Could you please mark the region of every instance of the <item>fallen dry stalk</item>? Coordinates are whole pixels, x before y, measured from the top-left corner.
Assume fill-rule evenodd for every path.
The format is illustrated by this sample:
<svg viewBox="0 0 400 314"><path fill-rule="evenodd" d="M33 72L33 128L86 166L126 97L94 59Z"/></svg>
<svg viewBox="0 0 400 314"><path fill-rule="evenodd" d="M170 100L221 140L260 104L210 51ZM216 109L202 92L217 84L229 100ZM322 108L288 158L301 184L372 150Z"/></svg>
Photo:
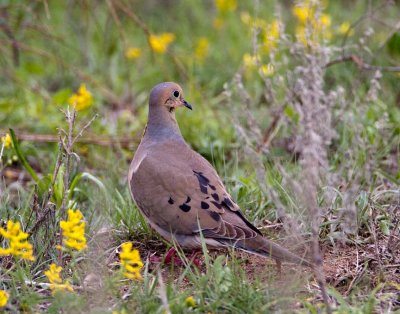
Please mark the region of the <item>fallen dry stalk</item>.
<svg viewBox="0 0 400 314"><path fill-rule="evenodd" d="M114 146L118 145L124 148L128 148L136 144L140 141L140 137L123 137L119 138L105 137L101 137L90 135L92 136L81 137L74 142L81 144L89 144L103 146ZM15 131L16 134L19 140L48 143L53 143L51 142L58 143L59 141L59 136L51 134L38 134L24 133L20 131ZM0 130L0 135L7 132L4 130Z"/></svg>

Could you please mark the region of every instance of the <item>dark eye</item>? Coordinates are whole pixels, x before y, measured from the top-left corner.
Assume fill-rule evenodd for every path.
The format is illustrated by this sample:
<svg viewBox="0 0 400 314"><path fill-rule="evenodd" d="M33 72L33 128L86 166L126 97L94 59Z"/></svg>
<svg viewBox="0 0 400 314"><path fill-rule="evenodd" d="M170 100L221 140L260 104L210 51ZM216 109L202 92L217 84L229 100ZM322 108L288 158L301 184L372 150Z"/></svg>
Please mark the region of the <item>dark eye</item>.
<svg viewBox="0 0 400 314"><path fill-rule="evenodd" d="M179 91L174 91L173 94L174 97L178 98L180 94Z"/></svg>

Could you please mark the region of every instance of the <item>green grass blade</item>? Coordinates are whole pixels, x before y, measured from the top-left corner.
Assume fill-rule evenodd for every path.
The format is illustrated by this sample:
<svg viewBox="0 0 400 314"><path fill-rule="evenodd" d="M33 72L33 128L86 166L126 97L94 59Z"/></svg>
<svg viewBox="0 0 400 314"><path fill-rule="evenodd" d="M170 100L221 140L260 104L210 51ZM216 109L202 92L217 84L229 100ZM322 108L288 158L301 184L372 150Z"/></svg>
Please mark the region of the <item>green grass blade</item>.
<svg viewBox="0 0 400 314"><path fill-rule="evenodd" d="M37 174L30 165L23 154L14 131L14 130L10 128L10 133L13 146L16 153L23 166L28 173L29 173L33 180L37 183L39 182L39 178Z"/></svg>

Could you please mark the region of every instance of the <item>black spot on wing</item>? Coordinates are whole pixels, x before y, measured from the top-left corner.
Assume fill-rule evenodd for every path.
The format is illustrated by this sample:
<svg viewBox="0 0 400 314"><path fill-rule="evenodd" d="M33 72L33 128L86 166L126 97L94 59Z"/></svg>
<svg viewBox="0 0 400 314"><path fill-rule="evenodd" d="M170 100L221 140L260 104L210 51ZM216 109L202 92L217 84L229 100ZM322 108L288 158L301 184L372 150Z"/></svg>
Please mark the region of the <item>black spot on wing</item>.
<svg viewBox="0 0 400 314"><path fill-rule="evenodd" d="M196 175L198 179L200 184L205 186L209 184L209 179L202 174L202 172L197 172L193 170L194 174Z"/></svg>
<svg viewBox="0 0 400 314"><path fill-rule="evenodd" d="M170 197L168 201L169 204L174 204L174 200Z"/></svg>
<svg viewBox="0 0 400 314"><path fill-rule="evenodd" d="M219 201L219 197L217 193L212 193L211 196L212 196L214 200L218 202Z"/></svg>
<svg viewBox="0 0 400 314"><path fill-rule="evenodd" d="M217 207L219 209L223 208L222 207L222 205L217 202L213 201L210 202Z"/></svg>
<svg viewBox="0 0 400 314"><path fill-rule="evenodd" d="M212 218L216 221L219 221L221 218L219 214L216 212L213 211L209 212L209 213L211 217Z"/></svg>
<svg viewBox="0 0 400 314"><path fill-rule="evenodd" d="M191 206L188 205L184 203L185 204L180 205L179 207L181 210L185 212L189 212L191 210Z"/></svg>
<svg viewBox="0 0 400 314"><path fill-rule="evenodd" d="M207 194L208 193L207 188L206 186L200 185L200 189L202 193Z"/></svg>
<svg viewBox="0 0 400 314"><path fill-rule="evenodd" d="M216 189L217 188L213 185L209 184L209 187L213 190L215 191Z"/></svg>
<svg viewBox="0 0 400 314"><path fill-rule="evenodd" d="M207 187L209 184L209 179L202 174L202 172L198 172L193 170L193 172L197 178L199 182L200 189L202 193L206 194L208 193L207 188Z"/></svg>
<svg viewBox="0 0 400 314"><path fill-rule="evenodd" d="M228 207L231 209L235 208L234 207L233 203L232 202L229 198L224 198L223 203Z"/></svg>
<svg viewBox="0 0 400 314"><path fill-rule="evenodd" d="M201 208L204 209L208 209L209 208L209 204L203 201L201 203Z"/></svg>
<svg viewBox="0 0 400 314"><path fill-rule="evenodd" d="M184 203L188 203L192 200L191 199L188 195L186 202Z"/></svg>

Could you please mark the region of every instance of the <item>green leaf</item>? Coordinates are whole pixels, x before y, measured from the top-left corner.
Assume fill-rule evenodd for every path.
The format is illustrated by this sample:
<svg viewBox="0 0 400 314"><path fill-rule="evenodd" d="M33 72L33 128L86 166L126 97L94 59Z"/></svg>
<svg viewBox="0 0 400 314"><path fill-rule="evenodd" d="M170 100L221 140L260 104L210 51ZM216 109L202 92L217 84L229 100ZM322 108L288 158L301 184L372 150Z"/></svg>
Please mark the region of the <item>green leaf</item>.
<svg viewBox="0 0 400 314"><path fill-rule="evenodd" d="M59 169L55 182L53 192L54 190L54 199L56 203L58 208L60 208L62 203L63 194L64 188L64 178L65 168L64 164L62 164Z"/></svg>
<svg viewBox="0 0 400 314"><path fill-rule="evenodd" d="M390 225L391 225L390 221L386 219L383 219L379 221L379 227L382 233L387 236L390 234Z"/></svg>
<svg viewBox="0 0 400 314"><path fill-rule="evenodd" d="M73 195L75 189L81 180L86 179L97 185L104 193L105 196L108 196L107 191L104 185L100 179L93 175L87 172L82 172L75 176L71 183L68 196L68 199L71 199Z"/></svg>
<svg viewBox="0 0 400 314"><path fill-rule="evenodd" d="M288 106L285 107L284 112L288 117L289 118L293 121L297 123L299 120L299 115L293 107L288 105Z"/></svg>
<svg viewBox="0 0 400 314"><path fill-rule="evenodd" d="M39 178L37 174L29 164L21 150L20 147L19 143L15 134L14 130L10 128L10 133L12 142L15 152L17 155L22 164L25 169L36 183L40 182L39 181Z"/></svg>
<svg viewBox="0 0 400 314"><path fill-rule="evenodd" d="M68 100L72 93L71 89L60 89L62 90L58 90L52 97L52 102L57 105L61 105L66 104Z"/></svg>
<svg viewBox="0 0 400 314"><path fill-rule="evenodd" d="M400 56L400 32L395 32L390 38L387 43L387 47L389 52L392 56Z"/></svg>

